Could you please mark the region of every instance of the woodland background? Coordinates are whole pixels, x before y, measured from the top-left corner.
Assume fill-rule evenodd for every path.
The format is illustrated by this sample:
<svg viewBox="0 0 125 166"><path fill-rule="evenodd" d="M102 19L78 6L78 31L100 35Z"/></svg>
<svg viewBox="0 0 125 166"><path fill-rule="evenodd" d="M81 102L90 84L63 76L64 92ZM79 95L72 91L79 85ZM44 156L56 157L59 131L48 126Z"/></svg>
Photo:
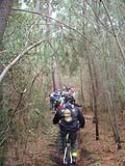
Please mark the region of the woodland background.
<svg viewBox="0 0 125 166"><path fill-rule="evenodd" d="M47 121L46 113L49 108L49 95L54 87L60 88L64 85L71 86L75 86L79 98L78 102L83 105L86 111L92 111L96 122L96 139L98 139L98 124L102 122L104 127L107 131L111 130L119 149L121 146L121 136L125 118L125 31L125 0L36 0L1 0L0 3L0 161L3 166L8 158L6 154L11 153L14 159L23 161L29 139L34 139L39 136L42 136L51 124ZM11 147L14 150L10 151Z"/></svg>

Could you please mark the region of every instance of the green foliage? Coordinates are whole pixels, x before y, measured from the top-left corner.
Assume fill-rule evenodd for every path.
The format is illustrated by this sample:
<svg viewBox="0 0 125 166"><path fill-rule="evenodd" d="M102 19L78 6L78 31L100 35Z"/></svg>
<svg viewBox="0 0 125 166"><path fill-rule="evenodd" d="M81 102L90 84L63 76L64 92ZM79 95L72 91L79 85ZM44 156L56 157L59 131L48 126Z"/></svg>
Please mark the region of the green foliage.
<svg viewBox="0 0 125 166"><path fill-rule="evenodd" d="M124 4L125 2L125 0L121 0L123 1Z"/></svg>

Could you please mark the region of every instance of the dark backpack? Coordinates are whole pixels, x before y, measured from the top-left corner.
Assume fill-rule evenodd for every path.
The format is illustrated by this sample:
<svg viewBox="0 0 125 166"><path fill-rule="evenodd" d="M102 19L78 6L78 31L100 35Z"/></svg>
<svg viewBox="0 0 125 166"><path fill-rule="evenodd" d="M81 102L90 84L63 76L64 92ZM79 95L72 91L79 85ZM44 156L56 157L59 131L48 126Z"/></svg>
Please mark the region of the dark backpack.
<svg viewBox="0 0 125 166"><path fill-rule="evenodd" d="M65 109L61 110L62 112L62 116L60 124L62 130L68 130L73 131L78 129L79 128L79 124L78 120L77 115L78 114L76 109Z"/></svg>
<svg viewBox="0 0 125 166"><path fill-rule="evenodd" d="M70 102L68 103L74 104L75 102L75 101L74 97L70 95L66 95L65 98L65 103Z"/></svg>

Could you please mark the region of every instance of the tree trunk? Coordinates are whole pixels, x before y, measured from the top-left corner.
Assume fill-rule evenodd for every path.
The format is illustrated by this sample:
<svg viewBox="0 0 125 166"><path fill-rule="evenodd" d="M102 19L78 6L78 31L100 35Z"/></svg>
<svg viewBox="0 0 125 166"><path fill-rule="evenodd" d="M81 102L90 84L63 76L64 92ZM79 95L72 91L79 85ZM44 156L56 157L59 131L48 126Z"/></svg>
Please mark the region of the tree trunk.
<svg viewBox="0 0 125 166"><path fill-rule="evenodd" d="M52 80L53 86L53 90L58 89L62 88L61 87L61 84L59 72L59 66L58 62L56 58L53 58L52 65Z"/></svg>
<svg viewBox="0 0 125 166"><path fill-rule="evenodd" d="M2 0L0 3L0 53L3 49L3 45L2 42L6 26L7 26L7 21L10 14L11 9L13 2L13 0L9 1L11 0ZM3 99L3 92L2 83L0 83L0 109L2 108L3 102L2 103ZM0 65L0 72L1 74L3 67L1 63ZM2 63L2 54L0 54L0 62Z"/></svg>
<svg viewBox="0 0 125 166"><path fill-rule="evenodd" d="M92 89L93 95L93 104L94 118L95 124L96 136L96 140L99 140L99 132L98 121L97 106L97 92L96 94L97 90L97 79L95 78L96 76L94 62L93 61L91 62L89 58L89 55L88 58L88 64L90 76Z"/></svg>
<svg viewBox="0 0 125 166"><path fill-rule="evenodd" d="M59 69L58 63L58 59L55 57L56 51L54 50L50 40L50 32L51 28L50 30L51 19L48 17L51 17L52 13L52 4L51 6L52 0L47 0L47 16L48 16L46 21L47 25L47 30L46 34L49 44L51 48L54 52L54 55L53 55L51 63L53 64L51 64L52 80L53 86L53 90L61 88L60 87L60 83L59 72L58 68Z"/></svg>
<svg viewBox="0 0 125 166"><path fill-rule="evenodd" d="M4 48L2 46L3 35L7 24L7 22L8 18L10 14L11 9L13 2L13 0L9 1L11 0L2 0L4 1L0 2L0 49Z"/></svg>
<svg viewBox="0 0 125 166"><path fill-rule="evenodd" d="M107 15L109 21L112 29L113 35L115 39L120 52L121 57L123 60L124 66L125 64L125 54L124 49L119 39L118 35L115 30L110 16L109 13L108 9L103 0L101 1Z"/></svg>
<svg viewBox="0 0 125 166"><path fill-rule="evenodd" d="M84 93L83 84L83 74L82 63L82 59L80 59L81 63L80 61L80 85L81 97L81 101L83 104L82 105L86 104L85 103Z"/></svg>
<svg viewBox="0 0 125 166"><path fill-rule="evenodd" d="M40 0L37 0L36 3L35 7L35 11L40 13L41 11L40 4Z"/></svg>
<svg viewBox="0 0 125 166"><path fill-rule="evenodd" d="M6 26L7 26L7 21L10 14L11 9L13 2L13 0L3 0L1 1L0 2L0 53L3 49L3 45L2 42ZM5 157L6 145L6 141L4 145L4 146L1 147L0 156L0 165L2 166L4 165ZM3 105L3 87L1 82L0 84L0 110L2 109ZM2 64L2 52L0 55L0 61ZM1 63L0 66L0 74L1 72L3 67Z"/></svg>
<svg viewBox="0 0 125 166"><path fill-rule="evenodd" d="M116 144L117 142L118 149L121 149L121 144L119 131L116 118L116 115L113 104L111 95L112 94L108 91L107 90L105 96L108 108L108 110L110 121L112 128L115 140Z"/></svg>

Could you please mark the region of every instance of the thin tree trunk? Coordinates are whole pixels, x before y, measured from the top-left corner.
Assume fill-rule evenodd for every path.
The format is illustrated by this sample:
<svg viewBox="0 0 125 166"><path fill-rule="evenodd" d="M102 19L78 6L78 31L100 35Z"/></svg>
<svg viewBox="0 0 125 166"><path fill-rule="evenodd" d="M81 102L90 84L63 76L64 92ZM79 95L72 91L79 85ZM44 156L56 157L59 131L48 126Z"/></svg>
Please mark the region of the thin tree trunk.
<svg viewBox="0 0 125 166"><path fill-rule="evenodd" d="M54 92L56 88L55 81L55 75L54 62L54 57L52 57L51 69L52 71L52 82L53 86L53 90Z"/></svg>
<svg viewBox="0 0 125 166"><path fill-rule="evenodd" d="M0 53L3 49L3 45L2 42L5 30L7 25L7 21L10 14L11 8L13 4L13 0L9 1L11 0L2 0L0 3ZM3 87L1 82L0 84L0 109L2 109L3 103ZM0 64L0 73L2 72L3 66L4 65ZM2 54L0 54L0 62L2 62Z"/></svg>
<svg viewBox="0 0 125 166"><path fill-rule="evenodd" d="M89 56L90 55L86 56L88 61L88 65L90 77L92 89L93 97L93 105L94 119L95 124L96 136L96 140L99 140L99 132L98 121L97 106L97 93L96 95L97 88L96 90L97 86L96 84L97 84L95 80L97 78L94 78L96 74L95 75L95 71L94 62L91 61ZM93 72L94 69L94 74Z"/></svg>
<svg viewBox="0 0 125 166"><path fill-rule="evenodd" d="M85 103L84 93L83 86L83 77L82 64L80 64L80 83L81 95L82 103ZM82 59L80 59L81 61L82 63Z"/></svg>
<svg viewBox="0 0 125 166"><path fill-rule="evenodd" d="M117 142L118 148L119 149L121 149L120 137L117 123L116 118L116 116L112 101L111 94L109 91L106 91L106 95L105 96L108 108L109 115L110 121L112 128L115 140L116 144Z"/></svg>
<svg viewBox="0 0 125 166"><path fill-rule="evenodd" d="M94 102L94 110L95 118L96 122L95 120L96 124L95 122L96 126L96 140L100 139L99 138L99 134L98 119L98 109L97 104L98 90L98 85L97 76L95 64L94 60L92 57L91 62L93 71L92 76L93 74L92 78L93 76L93 88Z"/></svg>
<svg viewBox="0 0 125 166"><path fill-rule="evenodd" d="M7 21L10 14L11 8L13 4L13 0L3 0L1 1L0 2L0 53L3 49L3 45L2 43L5 30L7 25ZM3 166L4 166L5 157L6 149L6 143L5 141L4 146L1 147L0 154L0 165ZM3 86L1 82L0 83L0 109L4 108L3 107ZM0 62L2 63L3 56L4 55L0 54ZM0 64L0 73L2 72L3 66L4 65Z"/></svg>
<svg viewBox="0 0 125 166"><path fill-rule="evenodd" d="M37 0L36 3L35 7L35 11L40 13L41 12L40 5L40 0Z"/></svg>
<svg viewBox="0 0 125 166"><path fill-rule="evenodd" d="M106 102L108 110L110 121L114 136L115 141L117 144L119 150L121 147L120 140L120 136L117 122L116 115L116 111L118 111L116 106L115 100L114 100L116 96L116 87L115 89L114 85L109 84L107 88L105 89L104 89ZM106 70L107 71L106 74L106 80L110 80L114 78L115 74L114 73L115 65L114 68L111 68L110 64L108 64Z"/></svg>
<svg viewBox="0 0 125 166"><path fill-rule="evenodd" d="M58 59L54 56L52 58L51 65L52 79L53 86L53 90L61 88L60 87L60 83L59 72ZM50 20L52 13L52 4L51 6L52 0L47 0L47 21L46 19L47 25L47 31L46 33L49 44L52 50L54 50L54 55L56 53L56 52L53 48L52 44L51 46L50 37L50 30L51 18Z"/></svg>
<svg viewBox="0 0 125 166"><path fill-rule="evenodd" d="M123 62L125 66L125 57L124 48L122 46L118 36L113 26L112 20L111 20L108 9L105 4L103 0L101 1L106 13L108 18L111 25L112 30L114 38L115 38L116 42L121 54L120 53L122 60L123 58Z"/></svg>
<svg viewBox="0 0 125 166"><path fill-rule="evenodd" d="M59 72L59 67L58 60L54 57L53 56L52 67L52 78L53 86L53 90L58 89L62 88L61 87L61 84Z"/></svg>
<svg viewBox="0 0 125 166"><path fill-rule="evenodd" d="M3 36L7 25L7 21L11 11L11 8L13 4L13 0L3 0L0 4L0 48L3 48L2 45Z"/></svg>

